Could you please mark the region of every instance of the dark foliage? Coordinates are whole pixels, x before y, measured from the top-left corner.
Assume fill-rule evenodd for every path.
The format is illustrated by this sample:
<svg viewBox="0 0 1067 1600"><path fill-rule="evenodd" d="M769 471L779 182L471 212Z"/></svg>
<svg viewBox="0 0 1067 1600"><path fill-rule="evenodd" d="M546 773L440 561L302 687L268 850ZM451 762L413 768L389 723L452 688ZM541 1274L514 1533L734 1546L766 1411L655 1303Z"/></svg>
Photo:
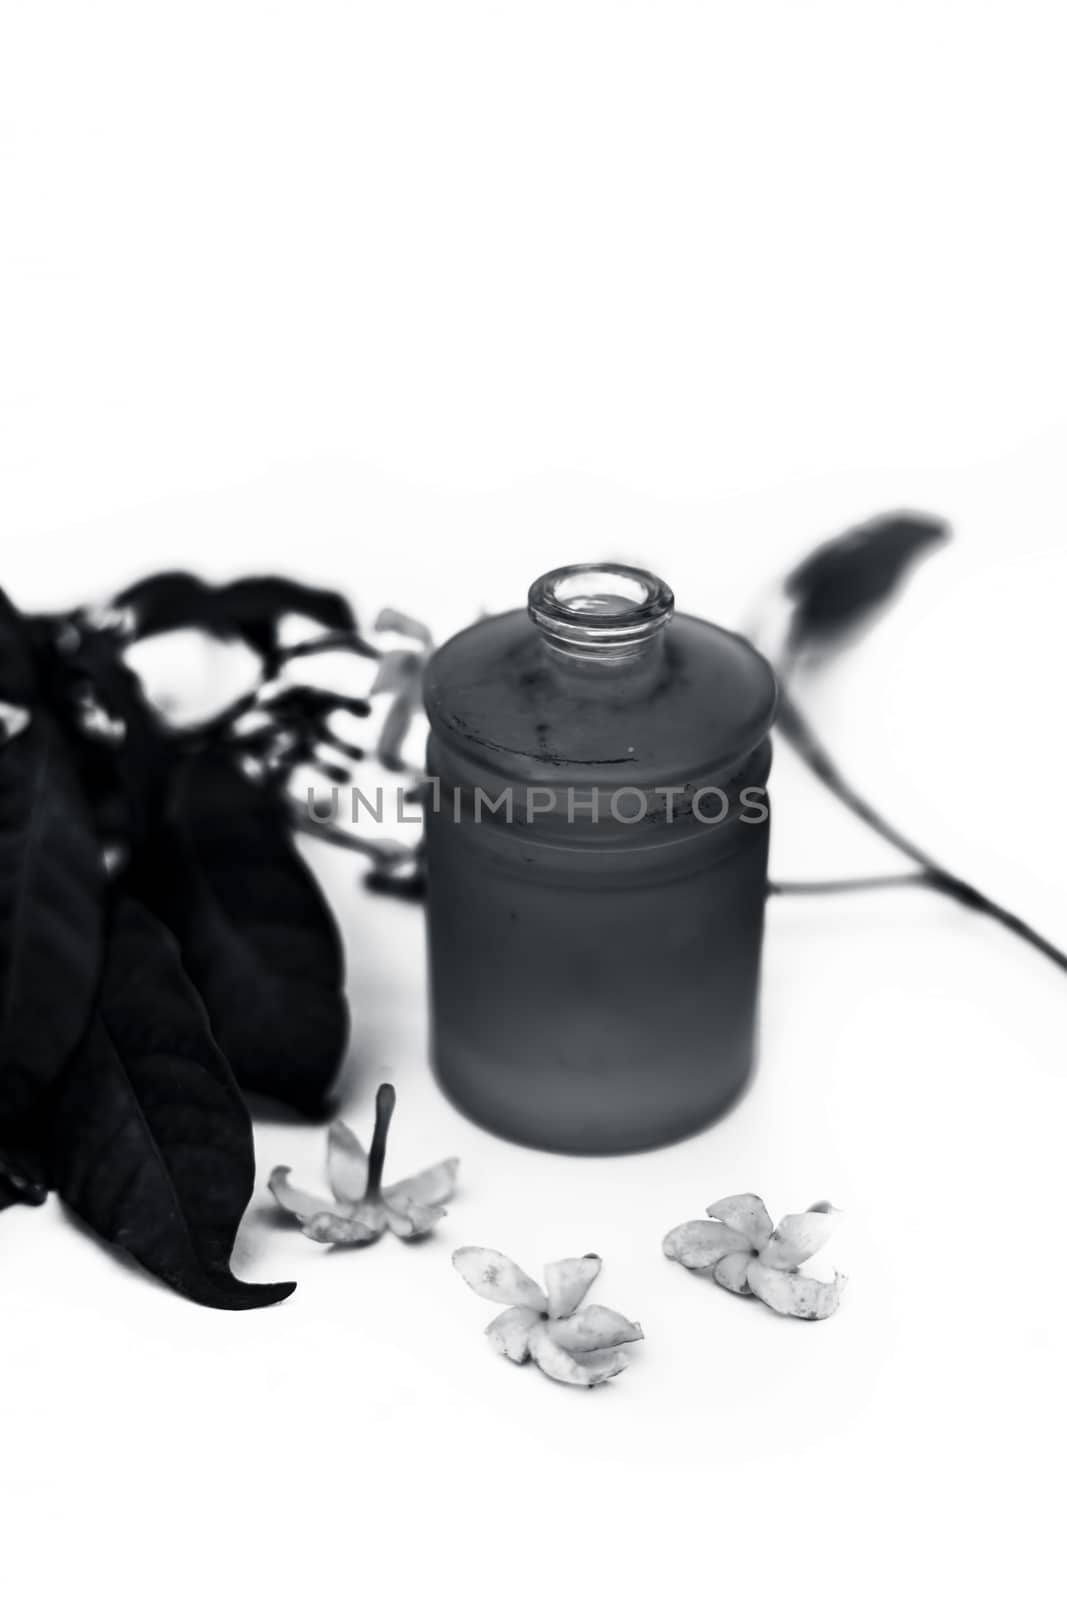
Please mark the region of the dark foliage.
<svg viewBox="0 0 1067 1600"><path fill-rule="evenodd" d="M212 1037L203 1005L182 967L174 941L150 912L129 898L120 898L115 906L97 1006L89 1031L64 1074L52 1126L49 1158L61 1197L104 1239L128 1252L145 1268L185 1296L203 1305L235 1310L266 1306L288 1297L295 1284L252 1285L236 1280L229 1268L236 1232L254 1186L254 1164L251 1122L222 1051Z"/></svg>
<svg viewBox="0 0 1067 1600"><path fill-rule="evenodd" d="M334 712L365 714L365 701L275 681L286 660L320 649L341 647L372 656L342 595L267 576L214 587L189 574L167 573L135 585L104 610L23 617L0 592L0 1206L41 1203L53 1184L94 1229L187 1297L207 1305L239 1309L282 1300L293 1285L242 1285L228 1270L233 1241L253 1185L252 1130L238 1083L312 1114L322 1111L348 1039L341 941L325 901L293 844L283 785L295 762L353 759L361 753L329 726ZM178 627L197 627L247 642L262 658L261 690L192 734L174 734L160 722L123 659L126 646L140 637ZM295 612L324 630L294 650L281 648L281 621ZM239 719L254 704L251 732Z"/></svg>
<svg viewBox="0 0 1067 1600"><path fill-rule="evenodd" d="M927 515L901 512L877 517L818 546L785 580L785 591L794 604L790 644L793 649L827 643L866 621L882 604L888 601L918 558L946 541L950 532L947 523Z"/></svg>
<svg viewBox="0 0 1067 1600"><path fill-rule="evenodd" d="M223 637L241 637L271 665L279 648L279 625L284 616L294 614L307 618L326 630L355 633L356 621L348 602L339 594L275 576L253 577L218 586L209 585L193 574L177 571L154 575L130 587L116 597L115 606L132 612L135 635L141 638L184 627L199 627Z"/></svg>
<svg viewBox="0 0 1067 1600"><path fill-rule="evenodd" d="M184 763L174 782L171 817L140 861L139 890L178 937L184 964L204 999L215 1034L242 1088L273 1097L309 1115L322 1113L347 1040L347 1012L343 994L343 955L336 925L314 879L293 844L281 802L273 792L248 780L223 752L208 749Z"/></svg>
<svg viewBox="0 0 1067 1600"><path fill-rule="evenodd" d="M5 1131L4 1142L0 1144L0 1211L13 1204L42 1205L47 1197L49 1185L40 1149L43 1139L40 1119L36 1118L10 1125Z"/></svg>
<svg viewBox="0 0 1067 1600"><path fill-rule="evenodd" d="M39 699L34 657L34 634L12 604L4 591L0 588L0 699L9 704L26 707L33 705Z"/></svg>
<svg viewBox="0 0 1067 1600"><path fill-rule="evenodd" d="M93 800L115 819L118 833L130 850L138 849L164 814L174 760L134 673L125 665L114 638L105 632L78 629L76 644L69 648L64 660L65 674L61 691L72 705L72 722L77 733L76 750L85 784ZM114 730L108 734L100 731L101 723Z"/></svg>
<svg viewBox="0 0 1067 1600"><path fill-rule="evenodd" d="M19 619L4 597L0 606L0 694L6 703L28 708L29 723L0 748L0 1145L13 1127L30 1117L88 1024L99 962L103 875L91 820L67 742L50 710L38 702L32 659Z"/></svg>

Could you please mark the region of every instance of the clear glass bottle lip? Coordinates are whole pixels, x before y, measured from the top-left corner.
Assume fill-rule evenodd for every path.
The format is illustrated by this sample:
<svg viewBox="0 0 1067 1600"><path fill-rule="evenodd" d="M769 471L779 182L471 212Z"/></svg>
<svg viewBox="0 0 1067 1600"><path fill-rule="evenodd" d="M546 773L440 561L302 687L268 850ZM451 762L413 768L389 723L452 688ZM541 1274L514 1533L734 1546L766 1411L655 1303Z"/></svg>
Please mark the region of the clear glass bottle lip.
<svg viewBox="0 0 1067 1600"><path fill-rule="evenodd" d="M538 578L529 589L528 612L549 647L566 656L609 661L625 660L646 654L674 613L674 596L666 582L647 570L613 563L583 563L557 568Z"/></svg>

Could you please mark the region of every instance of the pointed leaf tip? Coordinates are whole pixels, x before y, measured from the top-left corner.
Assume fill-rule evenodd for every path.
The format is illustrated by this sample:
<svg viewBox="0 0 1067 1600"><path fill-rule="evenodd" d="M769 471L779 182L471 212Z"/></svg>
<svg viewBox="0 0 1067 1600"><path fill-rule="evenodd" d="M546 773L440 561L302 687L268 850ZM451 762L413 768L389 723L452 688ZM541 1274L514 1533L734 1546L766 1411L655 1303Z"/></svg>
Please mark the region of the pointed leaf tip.
<svg viewBox="0 0 1067 1600"><path fill-rule="evenodd" d="M182 967L174 940L148 910L127 896L115 906L94 1020L60 1080L48 1159L61 1197L98 1235L127 1251L148 1271L194 1302L220 1309L250 1309L275 1303L292 1293L294 1284L247 1284L233 1277L229 1264L237 1230L253 1190L254 1166L251 1122L229 1068L210 1031L203 1005Z"/></svg>

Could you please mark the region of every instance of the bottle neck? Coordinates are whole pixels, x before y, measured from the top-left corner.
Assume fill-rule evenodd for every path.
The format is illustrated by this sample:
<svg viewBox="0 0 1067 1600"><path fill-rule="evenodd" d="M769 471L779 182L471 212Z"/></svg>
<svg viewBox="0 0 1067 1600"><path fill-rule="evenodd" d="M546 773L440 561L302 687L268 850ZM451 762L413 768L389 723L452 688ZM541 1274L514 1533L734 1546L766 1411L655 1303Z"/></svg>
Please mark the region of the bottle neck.
<svg viewBox="0 0 1067 1600"><path fill-rule="evenodd" d="M635 670L642 676L661 658L665 628L674 613L674 596L662 579L645 570L621 565L580 564L556 569L537 579L529 591L528 611L555 666L567 673L625 672L628 678Z"/></svg>

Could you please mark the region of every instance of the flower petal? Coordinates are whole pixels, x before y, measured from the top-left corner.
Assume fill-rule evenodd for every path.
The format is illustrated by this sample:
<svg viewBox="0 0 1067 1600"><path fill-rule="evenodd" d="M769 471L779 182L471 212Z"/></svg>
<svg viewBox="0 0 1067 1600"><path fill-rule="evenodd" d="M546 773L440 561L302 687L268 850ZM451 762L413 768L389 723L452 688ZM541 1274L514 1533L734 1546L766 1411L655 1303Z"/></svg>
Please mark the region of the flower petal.
<svg viewBox="0 0 1067 1600"><path fill-rule="evenodd" d="M338 1207L331 1211L321 1211L303 1224L303 1233L318 1242L336 1245L355 1245L369 1243L381 1236L387 1225L386 1207L379 1201L365 1201L355 1205Z"/></svg>
<svg viewBox="0 0 1067 1600"><path fill-rule="evenodd" d="M572 1315L549 1323L548 1330L553 1340L560 1348L572 1353L585 1353L603 1350L645 1338L640 1324L633 1323L619 1313L599 1305L590 1305L579 1310Z"/></svg>
<svg viewBox="0 0 1067 1600"><path fill-rule="evenodd" d="M278 1204L291 1215L302 1222L326 1210L329 1205L328 1201L299 1189L289 1182L290 1168L286 1166L278 1166L272 1171L267 1185Z"/></svg>
<svg viewBox="0 0 1067 1600"><path fill-rule="evenodd" d="M627 1358L621 1351L611 1350L596 1353L579 1358L562 1349L551 1335L548 1324L539 1320L531 1330L529 1338L529 1351L539 1368L546 1376L563 1383L591 1387L604 1382L621 1372L627 1364Z"/></svg>
<svg viewBox="0 0 1067 1600"><path fill-rule="evenodd" d="M387 1203L410 1200L426 1206L438 1206L450 1199L454 1191L459 1164L458 1158L449 1158L416 1174L410 1178L385 1187L383 1191L383 1197Z"/></svg>
<svg viewBox="0 0 1067 1600"><path fill-rule="evenodd" d="M602 1266L601 1258L594 1254L588 1254L580 1258L568 1258L546 1265L544 1271L549 1315L554 1318L569 1316L577 1307L595 1280Z"/></svg>
<svg viewBox="0 0 1067 1600"><path fill-rule="evenodd" d="M470 1287L484 1298L507 1305L524 1306L539 1313L547 1311L547 1299L540 1287L513 1262L499 1251L481 1247L462 1247L453 1253L453 1264Z"/></svg>
<svg viewBox="0 0 1067 1600"><path fill-rule="evenodd" d="M847 1280L842 1274L836 1273L832 1283L821 1281L799 1273L770 1267L760 1260L752 1260L749 1265L748 1276L749 1287L765 1304L778 1313L808 1320L821 1320L831 1315L837 1308Z"/></svg>
<svg viewBox="0 0 1067 1600"><path fill-rule="evenodd" d="M750 1252L733 1252L723 1257L716 1263L712 1274L716 1283L736 1294L749 1295L751 1291L748 1285L748 1270L754 1259Z"/></svg>
<svg viewBox="0 0 1067 1600"><path fill-rule="evenodd" d="M344 1122L336 1121L330 1126L328 1137L327 1171L331 1188L337 1199L351 1203L360 1202L365 1196L368 1172L368 1158L358 1138Z"/></svg>
<svg viewBox="0 0 1067 1600"><path fill-rule="evenodd" d="M530 1359L529 1340L531 1329L540 1323L540 1313L517 1305L502 1312L485 1330L493 1349L519 1365Z"/></svg>
<svg viewBox="0 0 1067 1600"><path fill-rule="evenodd" d="M757 1250L767 1243L774 1226L762 1198L750 1193L727 1197L707 1206L706 1211L708 1216L719 1220L740 1232Z"/></svg>
<svg viewBox="0 0 1067 1600"><path fill-rule="evenodd" d="M760 1259L767 1266L777 1268L791 1268L799 1265L817 1252L827 1242L836 1225L836 1214L819 1210L784 1216L760 1252Z"/></svg>
<svg viewBox="0 0 1067 1600"><path fill-rule="evenodd" d="M747 1251L751 1248L745 1236L733 1228L720 1221L693 1220L680 1225L667 1234L663 1241L664 1252L671 1259L677 1260L691 1270L700 1270L713 1266L726 1255L738 1251Z"/></svg>
<svg viewBox="0 0 1067 1600"><path fill-rule="evenodd" d="M383 1196L387 1224L394 1234L405 1240L423 1236L432 1230L441 1219L447 1214L443 1207L419 1204L415 1201Z"/></svg>

